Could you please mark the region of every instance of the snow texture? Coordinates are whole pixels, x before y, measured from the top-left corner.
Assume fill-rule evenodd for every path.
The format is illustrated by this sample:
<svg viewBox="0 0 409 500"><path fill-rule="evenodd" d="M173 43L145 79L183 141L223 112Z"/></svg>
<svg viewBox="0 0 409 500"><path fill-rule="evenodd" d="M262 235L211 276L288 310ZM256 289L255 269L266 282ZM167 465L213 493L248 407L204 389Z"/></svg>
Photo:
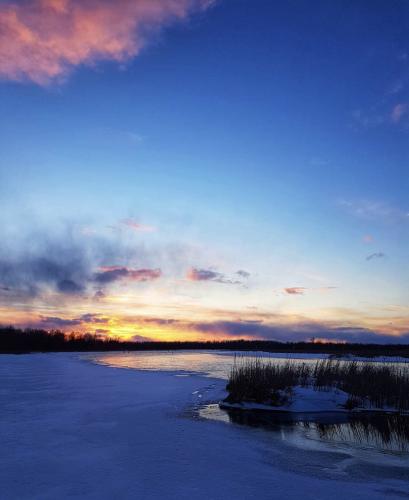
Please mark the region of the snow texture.
<svg viewBox="0 0 409 500"><path fill-rule="evenodd" d="M196 376L180 377L170 373L146 372L95 365L75 354L50 354L0 356L0 500L29 499L156 499L323 499L370 499L401 498L406 495L408 483L406 478L370 476L359 467L360 473L352 478L352 471L357 470L350 455L343 452L306 451L260 430L192 418L188 409L202 401L220 399L224 393L224 381Z"/></svg>

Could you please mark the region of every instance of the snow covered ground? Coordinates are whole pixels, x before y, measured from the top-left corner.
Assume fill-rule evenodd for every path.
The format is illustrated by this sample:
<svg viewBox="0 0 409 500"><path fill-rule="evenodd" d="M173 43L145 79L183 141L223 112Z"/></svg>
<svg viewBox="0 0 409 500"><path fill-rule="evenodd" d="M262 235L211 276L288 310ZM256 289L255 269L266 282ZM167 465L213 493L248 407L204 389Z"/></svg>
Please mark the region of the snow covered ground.
<svg viewBox="0 0 409 500"><path fill-rule="evenodd" d="M220 408L226 408L246 410L260 410L274 412L307 413L312 413L316 414L325 413L341 413L345 414L372 413L382 413L397 414L397 409L385 406L381 408L372 407L368 401L362 402L352 410L348 410L346 406L349 396L347 393L339 389L333 388L325 390L317 390L311 387L296 386L292 388L292 393L289 402L284 405L278 406L274 406L266 404L261 404L253 402L229 403L224 401L220 403ZM399 415L408 415L409 411L400 411Z"/></svg>
<svg viewBox="0 0 409 500"><path fill-rule="evenodd" d="M193 419L188 409L202 401L216 400L223 395L224 381L195 375L185 376L164 372L140 371L92 364L77 354L50 354L17 355L0 355L0 500L81 498L88 499L300 499L376 499L408 497L409 475L399 456L393 466L382 464L382 456L370 464L343 449L329 449L313 443L307 448L299 443L281 439L279 434L206 420Z"/></svg>
<svg viewBox="0 0 409 500"><path fill-rule="evenodd" d="M245 402L232 404L224 402L220 405L227 408L248 409L255 409L273 411L303 413L337 412L348 413L348 410L345 409L345 405L348 399L348 394L343 391L337 389L333 389L325 391L317 391L310 387L305 387L297 386L293 388L291 397L288 404L281 406L274 406L270 405Z"/></svg>

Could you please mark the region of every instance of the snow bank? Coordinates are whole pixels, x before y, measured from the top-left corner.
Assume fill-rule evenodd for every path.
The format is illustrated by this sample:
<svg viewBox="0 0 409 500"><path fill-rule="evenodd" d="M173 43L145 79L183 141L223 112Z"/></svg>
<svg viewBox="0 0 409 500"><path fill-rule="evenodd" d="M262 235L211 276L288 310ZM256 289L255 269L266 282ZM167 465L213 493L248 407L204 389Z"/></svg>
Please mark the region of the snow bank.
<svg viewBox="0 0 409 500"><path fill-rule="evenodd" d="M382 408L377 408L363 404L351 410L344 408L349 397L348 393L338 389L316 390L311 387L305 387L297 386L293 388L291 399L288 404L279 406L274 406L267 404L261 404L252 402L230 403L222 401L218 404L222 408L228 409L251 410L260 410L273 412L302 413L363 413L398 413L402 415L409 415L409 412L402 411L398 412L395 408L386 407Z"/></svg>
<svg viewBox="0 0 409 500"><path fill-rule="evenodd" d="M275 406L248 402L238 403L233 403L221 402L220 407L250 410L264 410L280 412L309 413L332 412L348 412L345 408L345 404L348 399L348 394L340 390L334 389L326 391L317 391L310 387L305 387L297 386L293 388L291 399L288 404L280 406Z"/></svg>

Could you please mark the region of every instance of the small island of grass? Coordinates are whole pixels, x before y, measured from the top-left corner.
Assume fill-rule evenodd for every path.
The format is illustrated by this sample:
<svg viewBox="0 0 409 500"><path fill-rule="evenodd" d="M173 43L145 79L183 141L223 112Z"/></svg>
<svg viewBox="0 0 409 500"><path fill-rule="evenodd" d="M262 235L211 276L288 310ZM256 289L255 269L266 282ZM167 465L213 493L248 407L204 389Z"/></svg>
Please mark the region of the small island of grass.
<svg viewBox="0 0 409 500"><path fill-rule="evenodd" d="M320 360L312 363L282 362L267 362L257 359L248 359L234 364L230 374L227 386L228 396L220 405L221 407L254 410L267 410L292 412L375 411L407 413L409 409L409 370L393 364L367 363L348 361Z"/></svg>

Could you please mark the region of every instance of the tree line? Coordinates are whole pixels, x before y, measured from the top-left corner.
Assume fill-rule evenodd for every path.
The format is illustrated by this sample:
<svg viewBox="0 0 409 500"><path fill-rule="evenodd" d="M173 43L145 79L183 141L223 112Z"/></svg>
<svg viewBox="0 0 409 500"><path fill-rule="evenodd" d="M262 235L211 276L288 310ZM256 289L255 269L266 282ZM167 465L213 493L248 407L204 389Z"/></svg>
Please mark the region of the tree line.
<svg viewBox="0 0 409 500"><path fill-rule="evenodd" d="M348 354L363 356L396 356L409 357L409 344L376 344L305 342L284 342L264 340L233 340L211 341L152 341L140 342L128 341L110 337L103 337L87 333L83 334L75 333L67 334L59 330L29 329L22 329L9 326L0 328L0 353L9 353L95 351L136 351L159 350L222 350L300 353L324 353L336 356Z"/></svg>

